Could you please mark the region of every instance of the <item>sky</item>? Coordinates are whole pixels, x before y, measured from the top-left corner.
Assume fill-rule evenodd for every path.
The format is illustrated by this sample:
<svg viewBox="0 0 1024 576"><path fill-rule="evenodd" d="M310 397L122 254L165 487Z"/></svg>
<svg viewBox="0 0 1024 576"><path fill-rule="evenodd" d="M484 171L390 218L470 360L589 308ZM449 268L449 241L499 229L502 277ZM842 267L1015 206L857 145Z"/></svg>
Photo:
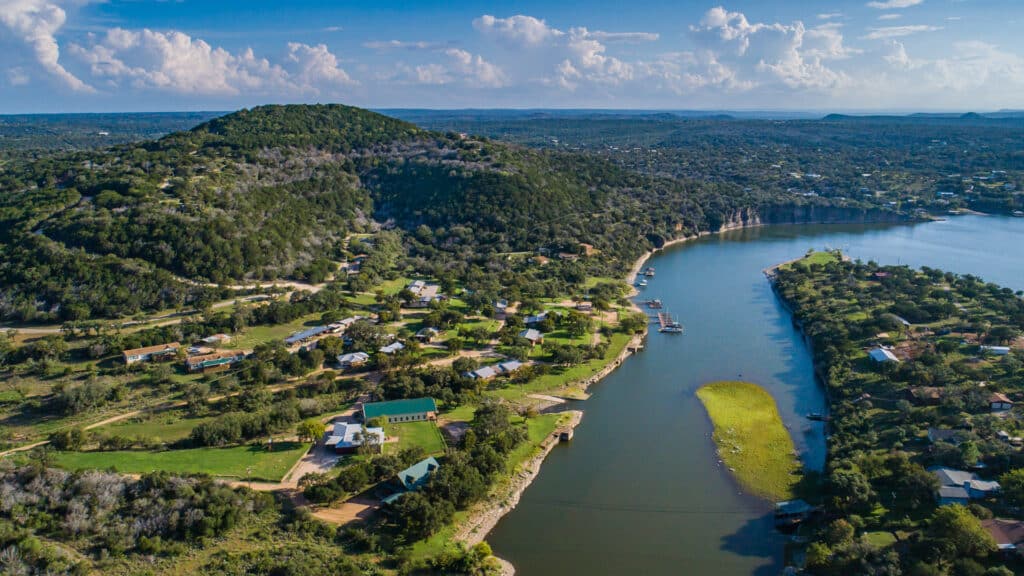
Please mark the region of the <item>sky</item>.
<svg viewBox="0 0 1024 576"><path fill-rule="evenodd" d="M229 110L268 103L337 102L371 108L583 108L685 110L978 111L1024 108L1024 0L733 0L725 2L680 0L471 2L467 1L317 0L0 0L0 113Z"/></svg>

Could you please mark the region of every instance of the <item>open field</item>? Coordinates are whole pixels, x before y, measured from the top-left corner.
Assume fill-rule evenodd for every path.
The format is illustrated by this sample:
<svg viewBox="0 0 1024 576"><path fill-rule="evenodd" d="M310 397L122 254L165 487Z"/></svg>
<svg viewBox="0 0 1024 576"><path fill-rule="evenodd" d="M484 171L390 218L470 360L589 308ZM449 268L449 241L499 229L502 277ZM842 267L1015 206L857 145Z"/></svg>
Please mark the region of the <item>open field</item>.
<svg viewBox="0 0 1024 576"><path fill-rule="evenodd" d="M224 448L201 448L155 452L143 451L77 452L54 452L55 465L71 470L112 468L121 473L141 474L159 470L173 473L188 474L204 473L214 476L277 482L288 472L298 459L304 455L310 446L306 443L284 442L275 444L273 452L268 452L265 447L252 445Z"/></svg>
<svg viewBox="0 0 1024 576"><path fill-rule="evenodd" d="M406 448L416 446L422 447L427 454L439 454L445 451L445 443L435 422L429 421L421 422L409 422L397 424L388 424L385 428L385 432L388 437L396 436L400 439L397 444L387 444L396 451Z"/></svg>
<svg viewBox="0 0 1024 576"><path fill-rule="evenodd" d="M714 426L713 436L719 455L745 489L761 497L776 500L786 500L792 498L800 467L794 456L794 445L779 416L775 402L769 393L757 385L745 382L726 381L708 384L696 392L703 403Z"/></svg>

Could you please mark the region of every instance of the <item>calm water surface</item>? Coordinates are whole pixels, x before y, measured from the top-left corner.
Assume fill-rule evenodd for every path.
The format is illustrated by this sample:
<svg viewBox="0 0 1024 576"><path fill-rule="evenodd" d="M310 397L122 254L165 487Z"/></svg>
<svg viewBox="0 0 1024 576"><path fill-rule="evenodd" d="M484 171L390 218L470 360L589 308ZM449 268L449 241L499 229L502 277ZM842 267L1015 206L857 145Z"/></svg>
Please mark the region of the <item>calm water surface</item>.
<svg viewBox="0 0 1024 576"><path fill-rule="evenodd" d="M924 265L974 275L1015 289L1024 289L1024 219L969 216L942 222L896 227L858 226L778 226L737 231L701 239L655 256L649 263L657 268L657 275L639 298L658 297L687 328L682 337L651 333L647 348L594 388L592 398L581 405L586 413L571 446L554 450L515 511L505 517L488 538L497 554L513 563L521 576L565 575L674 574L768 575L780 572L782 540L772 529L769 504L744 494L718 464L710 438L711 426L694 391L706 382L739 378L759 383L772 393L807 466L820 469L825 458L821 425L805 420L804 413L824 410L823 393L814 380L809 352L771 291L761 270L801 255L809 248L840 248L853 257L888 264Z"/></svg>

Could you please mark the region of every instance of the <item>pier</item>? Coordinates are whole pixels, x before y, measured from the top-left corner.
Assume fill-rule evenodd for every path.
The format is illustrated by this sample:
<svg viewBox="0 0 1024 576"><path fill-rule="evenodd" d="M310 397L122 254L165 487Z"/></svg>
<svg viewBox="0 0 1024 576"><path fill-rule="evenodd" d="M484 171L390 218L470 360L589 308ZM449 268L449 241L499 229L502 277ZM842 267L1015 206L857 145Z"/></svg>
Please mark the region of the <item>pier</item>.
<svg viewBox="0 0 1024 576"><path fill-rule="evenodd" d="M678 322L674 320L670 314L666 312L658 312L657 317L660 327L659 332L672 333L683 333L683 326Z"/></svg>

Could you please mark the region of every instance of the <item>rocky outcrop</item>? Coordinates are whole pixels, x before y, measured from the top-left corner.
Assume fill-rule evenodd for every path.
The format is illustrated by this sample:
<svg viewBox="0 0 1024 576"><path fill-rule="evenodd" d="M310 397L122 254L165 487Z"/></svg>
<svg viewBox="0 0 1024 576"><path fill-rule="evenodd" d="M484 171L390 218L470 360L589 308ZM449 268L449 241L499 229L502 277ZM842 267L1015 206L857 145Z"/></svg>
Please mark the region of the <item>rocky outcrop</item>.
<svg viewBox="0 0 1024 576"><path fill-rule="evenodd" d="M858 224L881 223L904 223L912 221L912 217L904 213L876 208L850 207L807 204L805 205L773 205L760 208L757 212L757 221L762 224Z"/></svg>

